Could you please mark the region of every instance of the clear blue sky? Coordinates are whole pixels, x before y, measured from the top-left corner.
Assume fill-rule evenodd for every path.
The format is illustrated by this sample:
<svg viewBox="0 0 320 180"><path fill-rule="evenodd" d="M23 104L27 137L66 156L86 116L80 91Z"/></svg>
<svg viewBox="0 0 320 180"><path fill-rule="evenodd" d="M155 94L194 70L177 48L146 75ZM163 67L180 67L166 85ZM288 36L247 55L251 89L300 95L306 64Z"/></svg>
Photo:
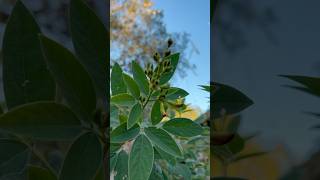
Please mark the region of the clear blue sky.
<svg viewBox="0 0 320 180"><path fill-rule="evenodd" d="M209 23L210 17L210 4L209 0L154 0L155 8L164 11L164 23L166 24L168 32L188 32L191 36L191 40L199 51L200 55L195 53L191 56L190 61L191 63L196 65L198 67L192 72L188 72L188 76L182 79L177 77L173 85L183 88L191 94L186 98L187 103L191 103L192 106L197 106L203 111L207 110L209 106L209 94L201 90L198 85L209 84L210 78L210 27Z"/></svg>

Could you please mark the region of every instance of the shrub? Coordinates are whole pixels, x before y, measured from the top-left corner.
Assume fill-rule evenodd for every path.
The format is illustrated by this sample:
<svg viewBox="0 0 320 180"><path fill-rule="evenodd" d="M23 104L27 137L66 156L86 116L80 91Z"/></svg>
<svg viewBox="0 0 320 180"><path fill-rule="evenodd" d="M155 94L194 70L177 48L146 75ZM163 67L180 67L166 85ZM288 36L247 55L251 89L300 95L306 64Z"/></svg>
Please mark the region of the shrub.
<svg viewBox="0 0 320 180"><path fill-rule="evenodd" d="M168 113L171 111L182 111L186 109L183 98L189 94L184 90L180 88L170 86L169 82L175 71L179 61L179 53L170 54L170 47L173 43L170 39L168 42L168 48L163 57L158 52L153 55L154 63L147 64L144 69L134 60L131 65L132 76L122 71L121 67L116 62L113 67L111 74L111 88L112 92L111 101L111 115L113 115L114 122L112 123L114 127L111 133L111 174L116 179L145 180L152 179L178 178L191 179L191 172L188 166L182 163L186 155L183 151L179 142L192 137L202 135L203 129L198 123L186 118L176 118L174 113Z"/></svg>

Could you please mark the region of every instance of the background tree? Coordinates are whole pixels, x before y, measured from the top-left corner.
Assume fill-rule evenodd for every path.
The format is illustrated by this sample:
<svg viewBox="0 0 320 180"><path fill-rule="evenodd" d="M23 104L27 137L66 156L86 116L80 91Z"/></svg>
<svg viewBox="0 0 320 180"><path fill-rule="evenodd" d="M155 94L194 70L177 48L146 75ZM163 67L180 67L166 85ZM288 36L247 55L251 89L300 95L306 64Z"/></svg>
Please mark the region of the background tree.
<svg viewBox="0 0 320 180"><path fill-rule="evenodd" d="M181 60L178 69L179 74L183 76L186 74L186 70L194 68L196 67L188 61L187 53L190 43L190 38L189 34L184 32L180 33L172 33L168 32L163 19L164 16L163 11L158 10L153 7L153 1L149 0L111 0L110 26L111 26L110 32L111 46L111 62L117 62L128 69L128 63L133 59L146 63L153 60L152 56L156 51L163 52L166 46L163 42L163 40L171 38L174 42L174 46L172 47L172 51L181 52L180 56Z"/></svg>

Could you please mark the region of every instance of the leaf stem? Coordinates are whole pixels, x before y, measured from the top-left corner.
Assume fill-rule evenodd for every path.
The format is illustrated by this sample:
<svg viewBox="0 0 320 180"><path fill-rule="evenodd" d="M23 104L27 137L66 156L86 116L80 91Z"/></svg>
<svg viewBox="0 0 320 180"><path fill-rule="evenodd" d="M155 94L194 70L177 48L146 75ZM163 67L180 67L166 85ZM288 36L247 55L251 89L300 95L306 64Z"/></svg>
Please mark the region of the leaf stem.
<svg viewBox="0 0 320 180"><path fill-rule="evenodd" d="M42 154L33 148L31 150L32 152L43 164L55 177L58 177L56 172L53 168L48 162L42 155Z"/></svg>
<svg viewBox="0 0 320 180"><path fill-rule="evenodd" d="M27 146L31 151L34 156L35 154L35 157L39 159L44 166L50 171L50 173L56 177L58 177L58 176L55 170L49 163L42 155L41 153L34 148L33 144L28 143L26 140L21 137L17 136L16 136L20 141L21 142Z"/></svg>

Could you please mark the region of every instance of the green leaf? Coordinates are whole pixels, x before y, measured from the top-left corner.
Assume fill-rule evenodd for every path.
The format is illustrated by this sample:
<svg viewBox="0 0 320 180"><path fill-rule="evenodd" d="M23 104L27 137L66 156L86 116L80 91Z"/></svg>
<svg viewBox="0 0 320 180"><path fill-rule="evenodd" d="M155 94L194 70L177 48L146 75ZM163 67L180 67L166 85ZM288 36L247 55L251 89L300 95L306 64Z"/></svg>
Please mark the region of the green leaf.
<svg viewBox="0 0 320 180"><path fill-rule="evenodd" d="M284 77L299 83L305 87L288 86L288 87L300 90L316 96L320 97L320 78L314 77L301 76L289 75L281 75L281 77Z"/></svg>
<svg viewBox="0 0 320 180"><path fill-rule="evenodd" d="M140 95L140 92L139 87L135 81L128 75L127 74L123 74L123 79L127 86L129 91L133 97L134 96L137 99L139 99Z"/></svg>
<svg viewBox="0 0 320 180"><path fill-rule="evenodd" d="M203 131L202 127L198 124L189 119L185 118L174 118L164 123L163 127L162 128L170 133L178 136L187 137L191 137L199 135L201 135L202 131Z"/></svg>
<svg viewBox="0 0 320 180"><path fill-rule="evenodd" d="M112 95L115 95L125 93L127 92L127 89L125 83L123 79L123 73L121 68L118 63L115 63L112 69L111 76L111 87Z"/></svg>
<svg viewBox="0 0 320 180"><path fill-rule="evenodd" d="M38 101L53 100L55 96L55 84L48 70L47 70L45 61L41 49L40 43L38 37L40 30L31 13L24 5L21 1L17 1L17 2L13 9L5 30L3 41L3 84L5 97L8 109L12 109L14 107L28 103Z"/></svg>
<svg viewBox="0 0 320 180"><path fill-rule="evenodd" d="M6 131L24 136L40 139L58 140L60 139L64 140L69 139L76 137L80 133L82 129L81 124L73 112L63 105L50 102L38 102L17 107L6 113L0 116L0 129Z"/></svg>
<svg viewBox="0 0 320 180"><path fill-rule="evenodd" d="M15 140L9 139L0 139L0 179L5 176L11 174L15 174L20 173L24 170L27 163L29 159L30 153L27 146Z"/></svg>
<svg viewBox="0 0 320 180"><path fill-rule="evenodd" d="M214 117L218 117L220 116L222 111L225 111L227 115L228 114L235 114L240 112L253 104L253 101L250 99L248 97L238 90L232 87L222 84L218 83L214 83L214 87L217 88L217 89L212 97L213 103L214 104L213 109Z"/></svg>
<svg viewBox="0 0 320 180"><path fill-rule="evenodd" d="M110 143L110 153L114 153L120 149L122 144L118 143Z"/></svg>
<svg viewBox="0 0 320 180"><path fill-rule="evenodd" d="M146 134L152 142L152 143L158 147L162 150L174 156L178 157L182 157L182 153L180 149L180 148L172 137L165 131L161 129L158 129L154 127L148 127L150 128L146 128L145 131Z"/></svg>
<svg viewBox="0 0 320 180"><path fill-rule="evenodd" d="M212 88L213 90L213 86L207 85L199 85L202 89L202 90L206 91L210 93L211 91Z"/></svg>
<svg viewBox="0 0 320 180"><path fill-rule="evenodd" d="M77 60L73 54L68 50L54 41L44 36L40 35L42 46L43 51L45 55L49 69L57 83L60 88L61 88L63 95L73 111L80 115L83 120L89 120L92 114L96 108L96 97L94 88L90 77L87 72L83 67Z"/></svg>
<svg viewBox="0 0 320 180"><path fill-rule="evenodd" d="M183 180L191 180L191 177L192 175L190 170L189 167L183 164L176 164L176 166L174 168L175 173L178 174L178 175L183 177Z"/></svg>
<svg viewBox="0 0 320 180"><path fill-rule="evenodd" d="M155 146L156 153L157 152L158 152L161 158L165 160L172 165L175 165L176 163L176 158L173 156L160 149L159 147Z"/></svg>
<svg viewBox="0 0 320 180"><path fill-rule="evenodd" d="M171 87L168 92L167 97L166 95L166 99L171 100L175 100L181 98L183 98L189 95L189 93L182 89L181 88Z"/></svg>
<svg viewBox="0 0 320 180"><path fill-rule="evenodd" d="M132 63L133 79L134 77L134 79L137 83L140 88L141 92L145 94L146 95L150 94L149 93L149 83L147 78L143 70L140 66L141 65L137 64L134 60Z"/></svg>
<svg viewBox="0 0 320 180"><path fill-rule="evenodd" d="M72 179L83 180L89 180L94 178L101 165L103 157L102 148L100 142L98 138L95 134L91 133L85 133L78 138L71 146L67 154L60 174L59 180L68 180Z"/></svg>
<svg viewBox="0 0 320 180"><path fill-rule="evenodd" d="M118 124L119 120L118 117L119 119L119 109L114 105L110 105L110 126L113 127Z"/></svg>
<svg viewBox="0 0 320 180"><path fill-rule="evenodd" d="M172 71L168 73L163 74L160 78L160 85L167 83L172 77L173 76L179 61L179 58L180 54L178 53L174 53L176 54L173 54L165 58L165 59L169 59L171 61Z"/></svg>
<svg viewBox="0 0 320 180"><path fill-rule="evenodd" d="M49 171L41 167L33 166L29 166L27 170L27 174L28 174L27 176L28 180L57 180L57 178Z"/></svg>
<svg viewBox="0 0 320 180"><path fill-rule="evenodd" d="M128 116L125 114L119 114L119 116L118 116L120 124L121 124L128 121Z"/></svg>
<svg viewBox="0 0 320 180"><path fill-rule="evenodd" d="M149 177L151 173L153 165L154 157L154 153L152 145L148 138L144 135L139 135L134 142L134 143L131 150L129 158L129 179L132 180L147 180Z"/></svg>
<svg viewBox="0 0 320 180"><path fill-rule="evenodd" d="M86 69L92 78L98 95L102 97L106 98L107 86L107 76L109 75L107 72L108 67L108 63L110 59L109 54L109 39L108 32L103 24L96 14L81 0L72 0L70 4L70 25L71 35L74 47L77 55L79 59Z"/></svg>
<svg viewBox="0 0 320 180"><path fill-rule="evenodd" d="M118 157L118 154L117 153L113 153L110 158L110 172L113 171L116 165Z"/></svg>
<svg viewBox="0 0 320 180"><path fill-rule="evenodd" d="M140 103L139 102L135 104L132 108L130 112L129 117L127 121L127 129L129 129L135 125L141 117L142 113L143 113L143 109Z"/></svg>
<svg viewBox="0 0 320 180"><path fill-rule="evenodd" d="M149 178L149 180L164 180L163 173L160 166L154 163L153 168L151 174Z"/></svg>
<svg viewBox="0 0 320 180"><path fill-rule="evenodd" d="M151 114L151 121L153 125L155 125L159 123L162 119L163 117L161 111L161 102L157 100L158 101L155 101L152 107Z"/></svg>
<svg viewBox="0 0 320 180"><path fill-rule="evenodd" d="M132 127L128 129L127 128L127 123L123 123L111 132L111 137L110 141L113 143L120 143L125 142L134 138L139 134L140 130L140 128L138 124L137 124Z"/></svg>
<svg viewBox="0 0 320 180"><path fill-rule="evenodd" d="M111 102L110 100L111 104L113 104L123 106L130 106L134 105L136 101L134 97L126 93L121 93L123 94L118 94L111 97Z"/></svg>
<svg viewBox="0 0 320 180"><path fill-rule="evenodd" d="M115 175L116 174L114 178L114 180L123 180L128 178L128 154L123 150L119 153L117 161L114 171Z"/></svg>
<svg viewBox="0 0 320 180"><path fill-rule="evenodd" d="M245 143L245 141L240 135L236 134L230 142L229 142L225 145L231 153L236 154L240 152L244 149Z"/></svg>

